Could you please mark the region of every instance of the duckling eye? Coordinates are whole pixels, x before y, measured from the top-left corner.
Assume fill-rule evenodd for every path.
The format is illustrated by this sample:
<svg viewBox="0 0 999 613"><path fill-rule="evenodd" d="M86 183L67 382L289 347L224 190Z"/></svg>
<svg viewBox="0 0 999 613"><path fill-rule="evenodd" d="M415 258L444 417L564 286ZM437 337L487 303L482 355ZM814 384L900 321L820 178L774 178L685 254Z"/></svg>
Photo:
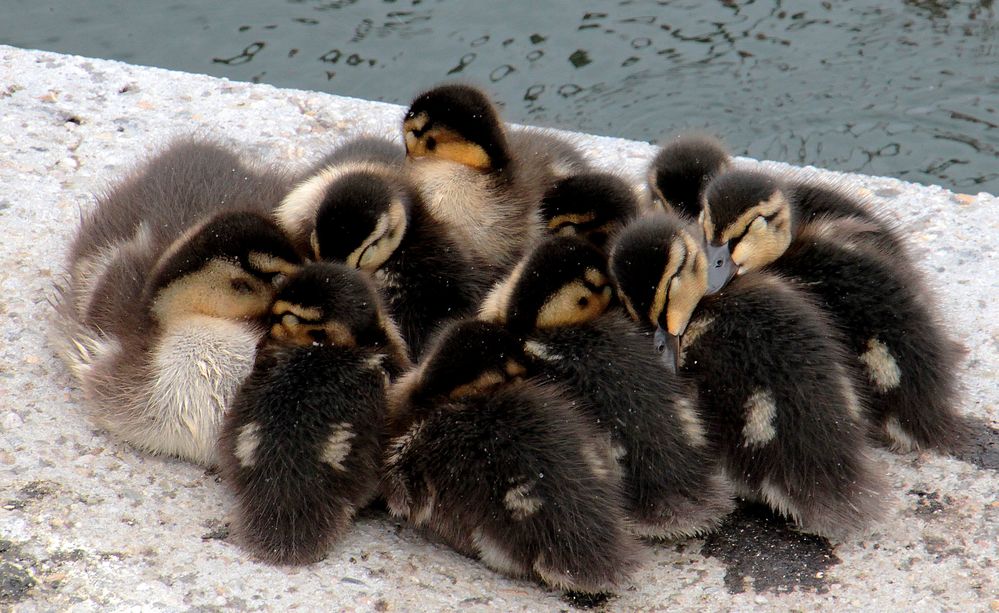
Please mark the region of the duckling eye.
<svg viewBox="0 0 999 613"><path fill-rule="evenodd" d="M240 278L232 279L230 282L231 289L237 293L242 294L252 294L254 290L251 284L247 280Z"/></svg>
<svg viewBox="0 0 999 613"><path fill-rule="evenodd" d="M585 297L580 297L578 300L578 304L581 309L585 309L588 305L589 304L589 300L588 298L584 296Z"/></svg>
<svg viewBox="0 0 999 613"><path fill-rule="evenodd" d="M435 150L437 143L435 137L429 136L426 140L426 148L431 151Z"/></svg>
<svg viewBox="0 0 999 613"><path fill-rule="evenodd" d="M308 335L312 340L314 342L319 343L323 343L328 341L328 336L325 330L318 329L308 330Z"/></svg>

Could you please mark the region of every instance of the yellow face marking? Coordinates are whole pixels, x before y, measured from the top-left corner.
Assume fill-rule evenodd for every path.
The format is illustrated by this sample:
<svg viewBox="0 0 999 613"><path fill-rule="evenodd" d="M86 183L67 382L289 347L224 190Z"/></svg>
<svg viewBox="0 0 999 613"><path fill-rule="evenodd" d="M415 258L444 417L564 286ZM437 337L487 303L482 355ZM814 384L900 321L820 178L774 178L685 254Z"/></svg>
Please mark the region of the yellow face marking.
<svg viewBox="0 0 999 613"><path fill-rule="evenodd" d="M596 217L596 213L592 212L586 213L569 213L555 216L546 224L549 231L563 230L567 228L572 228L572 226L593 221Z"/></svg>
<svg viewBox="0 0 999 613"><path fill-rule="evenodd" d="M505 367L507 375L512 378L522 376L526 374L527 370L524 366L509 358L506 363Z"/></svg>
<svg viewBox="0 0 999 613"><path fill-rule="evenodd" d="M381 216L371 234L352 252L346 257L346 264L370 272L377 270L388 260L398 247L402 240L407 227L407 223L405 209L401 202L395 200L390 206L389 211Z"/></svg>
<svg viewBox="0 0 999 613"><path fill-rule="evenodd" d="M298 271L299 266L278 257L264 253L255 251L251 251L248 256L248 260L251 266L264 273L290 275Z"/></svg>
<svg viewBox="0 0 999 613"><path fill-rule="evenodd" d="M506 377L501 373L494 371L488 371L483 373L472 382L455 387L449 394L450 399L459 399L483 393L506 381Z"/></svg>
<svg viewBox="0 0 999 613"><path fill-rule="evenodd" d="M600 270L593 268L588 268L584 274L584 278L590 283L597 286L603 286L608 284L609 282L608 278Z"/></svg>
<svg viewBox="0 0 999 613"><path fill-rule="evenodd" d="M697 305L707 290L707 263L706 256L692 237L685 232L681 232L687 258L683 268L677 271L676 276L669 288L667 315L667 329L669 333L678 336L684 333L688 323Z"/></svg>
<svg viewBox="0 0 999 613"><path fill-rule="evenodd" d="M668 298L667 289L672 278L677 274L679 266L685 254L685 242L678 236L670 245L666 267L661 278L657 285L648 315L650 321L656 323L660 321L663 311L666 306Z"/></svg>
<svg viewBox="0 0 999 613"><path fill-rule="evenodd" d="M743 230L747 232L732 251L732 260L739 268L740 273L760 268L774 261L784 253L791 242L790 208L783 196L778 194L770 200L748 211L723 233L723 236L735 236ZM733 228L740 223L742 229L736 232ZM763 217L773 215L769 222Z"/></svg>
<svg viewBox="0 0 999 613"><path fill-rule="evenodd" d="M427 112L421 112L416 117L404 120L403 129L404 133L417 132L421 131L426 125L429 119Z"/></svg>
<svg viewBox="0 0 999 613"><path fill-rule="evenodd" d="M271 328L271 335L275 338L287 341L298 345L309 346L319 342L310 332L323 331L325 336L323 343L343 347L354 347L358 344L353 334L347 326L339 322L331 321L320 323L303 323L295 316L289 313L284 315L279 323L274 324Z"/></svg>
<svg viewBox="0 0 999 613"><path fill-rule="evenodd" d="M717 243L714 224L710 212L710 207L705 198L701 197L701 211L698 218L700 224L705 238L710 242Z"/></svg>
<svg viewBox="0 0 999 613"><path fill-rule="evenodd" d="M163 324L174 318L194 314L198 314L229 319L246 319L260 317L267 313L274 294L273 287L251 275L233 262L218 258L210 261L201 269L177 279L157 293L152 308L153 315Z"/></svg>
<svg viewBox="0 0 999 613"><path fill-rule="evenodd" d="M612 294L612 290L608 284L595 292L589 288L581 281L577 280L564 286L546 302L539 311L536 321L536 327L542 329L575 325L591 321L603 313L609 304Z"/></svg>
<svg viewBox="0 0 999 613"><path fill-rule="evenodd" d="M407 155L412 158L431 157L450 161L482 171L490 169L492 165L489 157L481 146L467 140L454 131L443 127L431 128L417 137L412 128L407 130L404 124ZM433 147L429 146L432 138Z"/></svg>
<svg viewBox="0 0 999 613"><path fill-rule="evenodd" d="M720 238L720 242L724 243L743 233L750 224L758 217L768 217L789 206L782 193L778 191L773 194L769 200L763 201L747 210L723 230Z"/></svg>
<svg viewBox="0 0 999 613"><path fill-rule="evenodd" d="M277 300L271 310L273 316L281 316L290 313L301 319L312 321L316 321L322 319L322 313L318 308L310 307L306 307L283 300Z"/></svg>

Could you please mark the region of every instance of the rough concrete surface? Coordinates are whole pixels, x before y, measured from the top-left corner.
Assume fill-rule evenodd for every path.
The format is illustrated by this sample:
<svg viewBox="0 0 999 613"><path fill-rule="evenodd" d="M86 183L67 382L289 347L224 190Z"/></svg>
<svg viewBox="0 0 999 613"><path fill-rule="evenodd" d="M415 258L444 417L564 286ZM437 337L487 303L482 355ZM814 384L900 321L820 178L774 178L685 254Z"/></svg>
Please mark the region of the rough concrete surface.
<svg viewBox="0 0 999 613"><path fill-rule="evenodd" d="M98 60L0 47L0 492L0 610L207 610L211 609L550 610L587 606L611 609L822 609L999 611L999 291L999 199L988 194L962 195L885 178L853 176L848 179L867 191L902 225L920 266L939 295L946 326L969 350L962 363L963 411L978 420L976 446L959 460L930 454L878 452L894 493L894 510L866 539L835 544L797 533L756 507L742 508L716 535L652 547L647 564L620 593L604 601L569 598L529 582L507 579L376 512L369 510L324 562L301 568L278 568L256 562L226 538L225 519L232 502L215 476L188 462L145 456L93 427L84 414L81 395L49 343L52 286L63 270L65 250L81 213L94 205L94 192L174 135L203 132L229 139L273 160L301 166L315 159L346 136L363 132L395 136L401 115L398 107L304 91L286 90ZM595 164L639 178L653 148L646 144L579 135L578 141ZM400 83L409 94L430 84ZM807 168L821 177L839 175Z"/></svg>

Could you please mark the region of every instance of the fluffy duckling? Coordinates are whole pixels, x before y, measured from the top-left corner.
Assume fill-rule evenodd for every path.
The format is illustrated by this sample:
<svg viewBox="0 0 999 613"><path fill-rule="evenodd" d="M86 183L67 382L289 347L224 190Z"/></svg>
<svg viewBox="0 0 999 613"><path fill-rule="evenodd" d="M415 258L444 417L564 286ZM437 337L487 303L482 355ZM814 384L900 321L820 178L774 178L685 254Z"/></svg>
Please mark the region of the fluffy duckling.
<svg viewBox="0 0 999 613"><path fill-rule="evenodd" d="M379 139L366 138L349 143L316 169L284 198L276 213L280 224L318 259L344 262L372 274L388 303L388 307L415 355L421 355L427 337L445 320L470 315L487 288L486 270L476 266L451 237L446 227L429 215L420 196L400 171L402 153L392 144Z"/></svg>
<svg viewBox="0 0 999 613"><path fill-rule="evenodd" d="M592 171L570 175L561 179L546 193L541 205L541 216L550 235L579 235L602 250L611 235L638 215L639 207L638 200L631 186L623 179L610 173Z"/></svg>
<svg viewBox="0 0 999 613"><path fill-rule="evenodd" d="M638 564L638 544L627 532L620 491L620 476L608 445L579 416L561 387L519 378L524 371L522 351L517 340L499 325L469 320L453 324L442 333L417 369L405 375L390 393L391 421L383 490L391 513L431 532L465 555L476 557L494 570L516 577L533 577L555 588L586 592L600 592L618 586Z"/></svg>
<svg viewBox="0 0 999 613"><path fill-rule="evenodd" d="M680 219L659 214L635 222L623 231L611 250L611 270L621 298L632 318L656 330L656 342L667 361L697 381L708 440L741 495L764 501L776 511L791 517L806 531L840 539L860 531L882 514L884 485L872 466L862 424L862 405L847 358L829 321L807 296L775 276L763 273L741 275L720 293L705 297L708 265L698 239L685 230Z"/></svg>
<svg viewBox="0 0 999 613"><path fill-rule="evenodd" d="M504 270L513 265L525 249L542 236L544 229L537 210L544 194L558 177L582 166L582 160L570 145L551 134L524 130L508 135L496 109L485 93L472 86L445 83L415 97L404 118L403 133L410 174L427 204L430 214L450 227L462 245L471 250L478 262Z"/></svg>
<svg viewBox="0 0 999 613"><path fill-rule="evenodd" d="M765 268L791 279L816 296L844 336L857 368L866 374L871 424L876 434L896 449L933 448L944 451L953 450L965 433L965 423L955 409L956 399L955 366L960 358L957 345L948 338L934 315L933 298L900 248L891 248L882 229L862 218L825 215L800 223L798 192L766 174L749 172L733 172L717 177L706 190L702 229L715 259L708 276L712 288L720 287L731 274Z"/></svg>
<svg viewBox="0 0 999 613"><path fill-rule="evenodd" d="M377 493L383 451L388 374L409 366L390 321L386 318L374 288L358 272L339 264L318 263L307 265L281 288L271 309L272 326L259 351L252 373L241 387L224 422L220 439L220 460L223 478L236 497L237 505L234 533L258 556L273 563L301 564L317 561L348 528L357 510L369 503Z"/></svg>
<svg viewBox="0 0 999 613"><path fill-rule="evenodd" d="M264 333L260 320L265 316L275 293L275 278L295 271L300 261L297 252L276 225L262 214L236 211L219 214L175 240L152 265L148 253L136 244L122 248L102 271L94 286L86 311L81 312L69 297L81 287L71 285L62 304L62 353L92 406L95 422L144 451L179 456L208 466L215 463L219 427L238 386L251 370L258 341Z"/></svg>
<svg viewBox="0 0 999 613"><path fill-rule="evenodd" d="M647 183L654 207L690 219L696 219L701 211L700 196L711 177L730 168L732 163L728 150L721 141L711 136L700 134L680 134L662 147L650 164L647 177Z"/></svg>
<svg viewBox="0 0 999 613"><path fill-rule="evenodd" d="M578 409L595 428L608 434L624 476L625 507L635 533L644 537L669 538L692 536L714 528L733 508L733 491L710 452L705 427L699 415L695 385L676 376L658 358L646 333L619 310L605 311L612 293L604 255L577 237L557 237L540 243L511 277L495 291L506 298L491 297L481 317L505 323L511 332L524 339L529 372L563 384L583 401Z"/></svg>

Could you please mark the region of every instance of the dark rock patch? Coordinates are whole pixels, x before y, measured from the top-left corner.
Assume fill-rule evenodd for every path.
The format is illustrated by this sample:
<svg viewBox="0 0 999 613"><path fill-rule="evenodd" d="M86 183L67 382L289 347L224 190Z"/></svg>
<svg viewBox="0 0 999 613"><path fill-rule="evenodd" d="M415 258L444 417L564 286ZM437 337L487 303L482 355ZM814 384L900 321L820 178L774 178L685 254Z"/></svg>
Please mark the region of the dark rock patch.
<svg viewBox="0 0 999 613"><path fill-rule="evenodd" d="M207 522L206 526L210 530L200 536L203 541L214 540L226 540L230 535L230 524L223 521L214 520Z"/></svg>
<svg viewBox="0 0 999 613"><path fill-rule="evenodd" d="M562 596L561 600L576 609L582 609L586 610L600 608L607 604L614 596L612 593L605 592L597 593L589 593L573 591L567 591Z"/></svg>
<svg viewBox="0 0 999 613"><path fill-rule="evenodd" d="M982 469L999 471L999 430L980 420L973 420L970 428L971 432L963 448L954 453L955 458L974 465Z"/></svg>
<svg viewBox="0 0 999 613"><path fill-rule="evenodd" d="M916 515L927 518L933 518L944 511L948 505L952 503L952 498L948 496L941 497L939 492L910 489L907 493L917 498L916 505L912 512Z"/></svg>
<svg viewBox="0 0 999 613"><path fill-rule="evenodd" d="M797 532L791 523L773 513L763 505L743 504L730 516L717 531L707 536L701 549L702 555L718 559L726 565L725 586L731 594L745 592L744 577L749 577L754 592L788 593L796 588L824 593L828 591L826 571L841 561L835 554L832 546L826 538Z"/></svg>
<svg viewBox="0 0 999 613"><path fill-rule="evenodd" d="M0 539L0 605L7 605L16 603L25 599L28 593L37 583L33 576L24 566L30 566L34 560L24 555L16 545L10 541Z"/></svg>

